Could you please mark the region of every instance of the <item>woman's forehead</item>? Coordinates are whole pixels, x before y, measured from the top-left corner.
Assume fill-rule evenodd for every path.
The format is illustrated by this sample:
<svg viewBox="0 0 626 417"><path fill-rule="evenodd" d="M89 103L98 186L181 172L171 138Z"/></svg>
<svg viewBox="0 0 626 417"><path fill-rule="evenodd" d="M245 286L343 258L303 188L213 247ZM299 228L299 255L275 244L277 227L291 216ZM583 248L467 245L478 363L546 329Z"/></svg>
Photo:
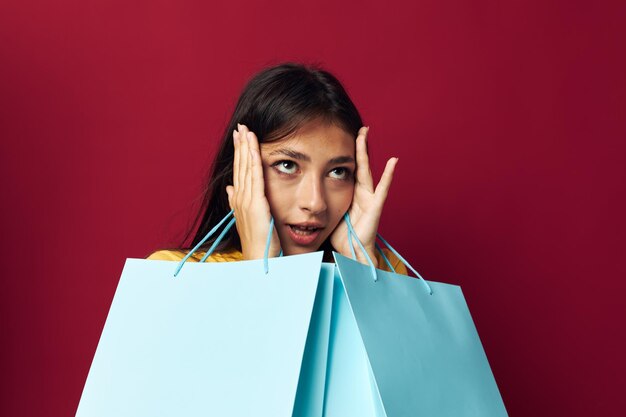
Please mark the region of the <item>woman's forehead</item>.
<svg viewBox="0 0 626 417"><path fill-rule="evenodd" d="M274 154L290 152L295 152L313 157L314 156L327 156L334 157L340 154L343 156L354 156L355 152L355 138L350 134L341 128L333 124L315 124L305 126L289 137L261 144L260 147L263 155L269 156Z"/></svg>

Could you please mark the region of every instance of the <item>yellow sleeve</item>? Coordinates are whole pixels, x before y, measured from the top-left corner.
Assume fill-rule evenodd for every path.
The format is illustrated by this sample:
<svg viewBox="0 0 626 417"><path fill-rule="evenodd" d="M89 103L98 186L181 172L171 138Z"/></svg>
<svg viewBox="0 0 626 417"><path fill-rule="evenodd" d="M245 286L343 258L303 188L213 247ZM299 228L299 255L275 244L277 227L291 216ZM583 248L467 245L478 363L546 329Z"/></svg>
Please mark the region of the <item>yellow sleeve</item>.
<svg viewBox="0 0 626 417"><path fill-rule="evenodd" d="M173 249L175 250L158 250L149 255L146 259L149 260L159 260L180 261L186 256L189 250ZM243 260L242 252L235 250L231 251L219 253L214 253L205 261L210 262L229 262ZM203 258L206 253L205 251L197 251L188 260L188 262L198 262Z"/></svg>
<svg viewBox="0 0 626 417"><path fill-rule="evenodd" d="M162 260L179 261L183 259L186 254L182 251L176 250L158 250L149 255L146 259L149 260Z"/></svg>
<svg viewBox="0 0 626 417"><path fill-rule="evenodd" d="M149 255L146 259L151 260L156 260L179 261L183 259L189 251L176 249L174 250L158 250ZM244 255L239 251L229 251L231 252L217 253L212 254L207 260L207 262L230 262L242 260ZM394 268L396 273L405 275L409 275L405 265L390 251L386 248L382 249L391 264ZM390 271L389 267L378 251L376 254L378 264L378 268L386 271ZM188 262L199 262L205 254L206 252L201 251L195 253L189 258Z"/></svg>

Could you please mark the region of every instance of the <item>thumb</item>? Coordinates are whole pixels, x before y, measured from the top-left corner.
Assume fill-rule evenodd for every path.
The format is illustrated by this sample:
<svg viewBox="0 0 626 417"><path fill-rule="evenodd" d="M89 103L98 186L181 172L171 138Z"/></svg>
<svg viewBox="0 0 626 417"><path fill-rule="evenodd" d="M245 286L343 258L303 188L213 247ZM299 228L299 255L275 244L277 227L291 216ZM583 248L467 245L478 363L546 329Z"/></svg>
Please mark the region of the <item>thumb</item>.
<svg viewBox="0 0 626 417"><path fill-rule="evenodd" d="M233 205L231 201L233 196L234 190L234 186L230 185L229 185L227 186L226 187L226 192L228 196L228 200L230 208L233 209Z"/></svg>

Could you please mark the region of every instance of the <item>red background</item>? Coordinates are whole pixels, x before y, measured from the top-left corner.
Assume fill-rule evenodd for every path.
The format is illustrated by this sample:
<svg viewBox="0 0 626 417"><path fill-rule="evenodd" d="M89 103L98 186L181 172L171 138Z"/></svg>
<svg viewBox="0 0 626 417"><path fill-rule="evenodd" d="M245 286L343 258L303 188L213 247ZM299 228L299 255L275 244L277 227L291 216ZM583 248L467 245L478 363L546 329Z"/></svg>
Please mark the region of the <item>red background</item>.
<svg viewBox="0 0 626 417"><path fill-rule="evenodd" d="M202 177L238 95L246 80L260 68L286 60L320 62L342 80L371 129L370 144L375 171L379 175L388 156L401 157L382 222L382 233L428 278L462 285L510 416L619 416L625 407L625 285L626 96L625 75L626 4L567 1L397 1L387 2L277 1L273 2L119 1L58 1L4 1L0 7L0 99L2 208L1 375L0 414L7 416L73 415L126 257L144 257L157 248L173 246L190 220Z"/></svg>

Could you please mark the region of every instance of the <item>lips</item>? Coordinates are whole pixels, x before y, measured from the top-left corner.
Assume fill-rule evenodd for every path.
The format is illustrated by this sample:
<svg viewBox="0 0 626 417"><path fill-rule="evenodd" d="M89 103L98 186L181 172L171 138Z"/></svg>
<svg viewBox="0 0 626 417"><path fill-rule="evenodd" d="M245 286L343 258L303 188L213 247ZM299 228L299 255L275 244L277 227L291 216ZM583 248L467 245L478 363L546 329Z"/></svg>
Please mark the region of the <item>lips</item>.
<svg viewBox="0 0 626 417"><path fill-rule="evenodd" d="M315 241L323 228L321 224L317 223L301 223L297 224L287 224L290 238L297 244L302 245L309 245Z"/></svg>

